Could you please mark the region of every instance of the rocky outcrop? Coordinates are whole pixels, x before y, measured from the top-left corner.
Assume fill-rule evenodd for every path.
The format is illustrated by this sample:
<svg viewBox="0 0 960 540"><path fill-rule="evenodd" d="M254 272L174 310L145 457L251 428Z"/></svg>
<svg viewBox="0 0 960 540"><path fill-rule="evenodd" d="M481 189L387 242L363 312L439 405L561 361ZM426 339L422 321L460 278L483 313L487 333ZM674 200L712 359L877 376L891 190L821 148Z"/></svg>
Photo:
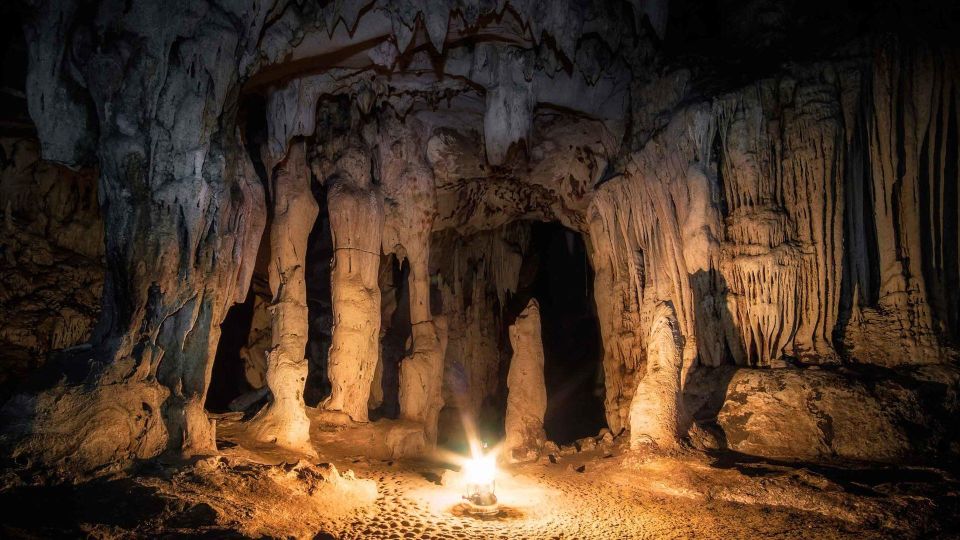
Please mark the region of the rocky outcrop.
<svg viewBox="0 0 960 540"><path fill-rule="evenodd" d="M504 448L508 459L514 461L526 461L537 458L546 440L543 423L547 405L547 396L543 373L544 361L539 306L536 300L531 300L518 316L515 323L510 326L510 341L513 353L507 378L508 393L506 411Z"/></svg>
<svg viewBox="0 0 960 540"><path fill-rule="evenodd" d="M718 419L727 447L745 454L777 459L816 461L845 460L899 463L917 461L926 456L945 455L957 449L949 447L957 434L952 422L943 420L953 417L960 406L958 399L960 376L955 368L932 366L901 373L858 371L835 372L788 369L770 370L740 369L732 375Z"/></svg>
<svg viewBox="0 0 960 540"><path fill-rule="evenodd" d="M96 194L96 171L87 167L76 171L41 160L38 142L30 138L1 138L0 143L0 228L0 347L3 352L0 364L0 402L4 401L15 386L46 362L50 353L82 344L89 340L99 312L104 277L102 225Z"/></svg>

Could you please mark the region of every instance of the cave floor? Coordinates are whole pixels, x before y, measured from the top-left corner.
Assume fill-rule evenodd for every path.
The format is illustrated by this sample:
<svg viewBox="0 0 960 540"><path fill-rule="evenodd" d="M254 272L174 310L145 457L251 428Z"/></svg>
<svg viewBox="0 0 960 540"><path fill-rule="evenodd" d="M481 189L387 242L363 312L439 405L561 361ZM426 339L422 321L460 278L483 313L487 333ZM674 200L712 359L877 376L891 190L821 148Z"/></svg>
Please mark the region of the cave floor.
<svg viewBox="0 0 960 540"><path fill-rule="evenodd" d="M960 525L960 484L946 471L928 468L843 469L773 463L730 454L710 455L690 450L671 454L626 451L623 443L558 458L510 467L500 473L497 489L502 507L500 515L485 519L464 515L447 467L438 461L373 459L362 455L364 447L347 431L328 431L315 459L275 452L233 436L220 439L221 455L184 462L149 461L133 468L76 484L39 484L10 471L4 474L0 498L0 537L25 538L75 537L118 538L160 537L341 538L580 538L953 538Z"/></svg>

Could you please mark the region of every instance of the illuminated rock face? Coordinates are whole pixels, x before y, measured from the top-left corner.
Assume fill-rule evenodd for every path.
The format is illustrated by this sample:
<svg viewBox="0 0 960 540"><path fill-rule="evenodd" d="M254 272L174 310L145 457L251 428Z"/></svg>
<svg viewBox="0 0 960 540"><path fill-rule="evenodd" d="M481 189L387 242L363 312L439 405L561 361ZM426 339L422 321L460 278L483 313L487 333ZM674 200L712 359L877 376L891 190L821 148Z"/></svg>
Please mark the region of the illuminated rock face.
<svg viewBox="0 0 960 540"><path fill-rule="evenodd" d="M513 351L507 379L508 394L506 411L504 448L508 459L519 461L525 461L537 458L546 439L543 423L547 405L547 396L543 373L544 361L539 304L532 299L510 327L510 341Z"/></svg>
<svg viewBox="0 0 960 540"><path fill-rule="evenodd" d="M318 214L318 205L310 190L310 177L302 143L291 146L286 159L276 167L273 184L274 210L270 228L270 286L273 297L270 308L272 323L272 344L266 355L266 383L270 390L271 400L250 423L254 437L258 440L297 450L309 449L309 421L305 414L303 394L307 373L307 363L304 355L307 339L307 323L305 265L306 247L309 233Z"/></svg>
<svg viewBox="0 0 960 540"><path fill-rule="evenodd" d="M746 371L709 387L718 405L707 420L731 427L730 447L776 457L846 456L888 460L916 447L900 424L933 415L921 398L877 427L876 453L843 445L814 420L807 433L825 443L815 449L766 436L822 387L867 411L886 410L885 402L856 386L864 377L827 377L808 368L868 364L916 378L919 368L955 365L960 337L960 267L958 157L960 62L956 48L873 39L829 60L780 63L756 80L713 80L669 56L670 2L533 1L499 3L354 1L295 4L258 0L223 5L206 1L172 18L154 2L102 3L95 17L73 1L38 1L25 25L29 65L25 93L45 160L72 165L98 164L99 214L71 224L64 209L88 197L50 190L42 197L53 209L32 215L17 188L32 173L40 185L53 185L38 168L15 166L24 155L4 144L4 228L44 238L5 245L4 299L17 297L23 267L47 274L44 242L105 262L99 325L67 311L92 302L43 302L60 310L48 349L89 340L91 347L69 351L70 376L6 406L12 453L36 455L52 465L78 454L80 469L169 452L184 456L215 452L215 433L203 406L223 321L230 306L245 299L255 270L270 275L270 303L259 298L244 354L249 385L270 388L269 404L252 424L265 440L304 448L308 428L303 402L308 311L304 290L307 238L320 204L326 206L333 242L327 411L363 423L383 396L373 390L382 337L380 272L384 253L408 265L410 344L399 369L399 405L405 431L419 425L432 443L441 407L475 412L498 393L507 305L517 288L530 240L528 220L554 221L583 236L595 274L594 293L602 337L606 419L610 430L671 448L683 438L692 378L731 365ZM509 335L537 345L513 348L515 365L549 363L533 333L534 306ZM773 44L784 29L751 31L749 8L734 8L732 31ZM511 405L542 423L542 391ZM5 323L3 338L22 349L40 337ZM788 8L781 8L772 26L789 24ZM97 290L99 281L80 276L75 280ZM537 433L517 443L536 449ZM103 225L103 246L89 240ZM259 96L260 109L242 100Z"/></svg>
<svg viewBox="0 0 960 540"><path fill-rule="evenodd" d="M327 173L327 198L334 249L331 278L333 313L333 330L328 369L333 392L322 406L328 410L345 412L354 422L366 422L368 418L368 402L378 356L380 323L380 291L378 285L380 240L383 223L383 202L378 187L372 184L369 158L364 148L355 141L347 141L345 149L334 158L331 172Z"/></svg>

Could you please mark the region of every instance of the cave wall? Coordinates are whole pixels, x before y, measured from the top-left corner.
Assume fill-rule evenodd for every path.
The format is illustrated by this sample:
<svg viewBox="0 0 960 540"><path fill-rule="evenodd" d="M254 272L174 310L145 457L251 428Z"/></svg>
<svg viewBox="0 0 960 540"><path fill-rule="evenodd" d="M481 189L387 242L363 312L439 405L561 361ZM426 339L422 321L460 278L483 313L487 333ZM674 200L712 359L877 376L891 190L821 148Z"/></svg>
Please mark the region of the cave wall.
<svg viewBox="0 0 960 540"><path fill-rule="evenodd" d="M600 186L590 208L590 223L607 373L608 422L623 426L635 375L645 355L642 329L650 327L649 310L660 300L674 303L685 340L685 372L695 365L716 366L730 359L740 366L764 367L855 362L891 367L944 362L956 357L957 332L946 312L957 312L954 297L938 289L956 276L956 219L946 205L956 206L956 155L946 150L950 131L956 124L956 54L911 47L893 41L879 45L874 56L862 60L795 65L782 74L678 110L664 127L628 157L624 174ZM669 100L677 92L662 92Z"/></svg>
<svg viewBox="0 0 960 540"><path fill-rule="evenodd" d="M0 373L0 400L5 400L18 382L45 363L49 353L83 344L89 339L100 311L100 297L103 285L103 258L102 225L97 199L96 170L88 167L76 171L41 160L39 142L33 136L0 138L0 210L3 216L0 268L0 347L3 351Z"/></svg>

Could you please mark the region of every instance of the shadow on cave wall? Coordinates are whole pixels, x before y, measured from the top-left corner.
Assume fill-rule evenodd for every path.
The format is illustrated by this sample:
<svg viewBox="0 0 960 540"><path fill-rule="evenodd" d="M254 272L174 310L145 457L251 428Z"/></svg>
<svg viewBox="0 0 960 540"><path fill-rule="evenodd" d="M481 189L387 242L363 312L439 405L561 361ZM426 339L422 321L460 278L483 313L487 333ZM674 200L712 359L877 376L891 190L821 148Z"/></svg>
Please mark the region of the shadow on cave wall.
<svg viewBox="0 0 960 540"><path fill-rule="evenodd" d="M730 383L737 369L731 348L740 346L731 342L736 338L731 333L734 327L733 315L728 308L726 298L728 291L726 281L717 270L700 270L689 276L691 288L694 292L694 304L696 308L696 331L699 336L715 336L714 344L700 338L697 342L699 347L697 365L688 371L682 386L683 402L688 415L688 421L714 436L722 449L727 449L726 435L717 421L718 414L724 403ZM722 350L720 366L710 367L702 365L703 348L717 346ZM749 356L755 353L745 351Z"/></svg>

